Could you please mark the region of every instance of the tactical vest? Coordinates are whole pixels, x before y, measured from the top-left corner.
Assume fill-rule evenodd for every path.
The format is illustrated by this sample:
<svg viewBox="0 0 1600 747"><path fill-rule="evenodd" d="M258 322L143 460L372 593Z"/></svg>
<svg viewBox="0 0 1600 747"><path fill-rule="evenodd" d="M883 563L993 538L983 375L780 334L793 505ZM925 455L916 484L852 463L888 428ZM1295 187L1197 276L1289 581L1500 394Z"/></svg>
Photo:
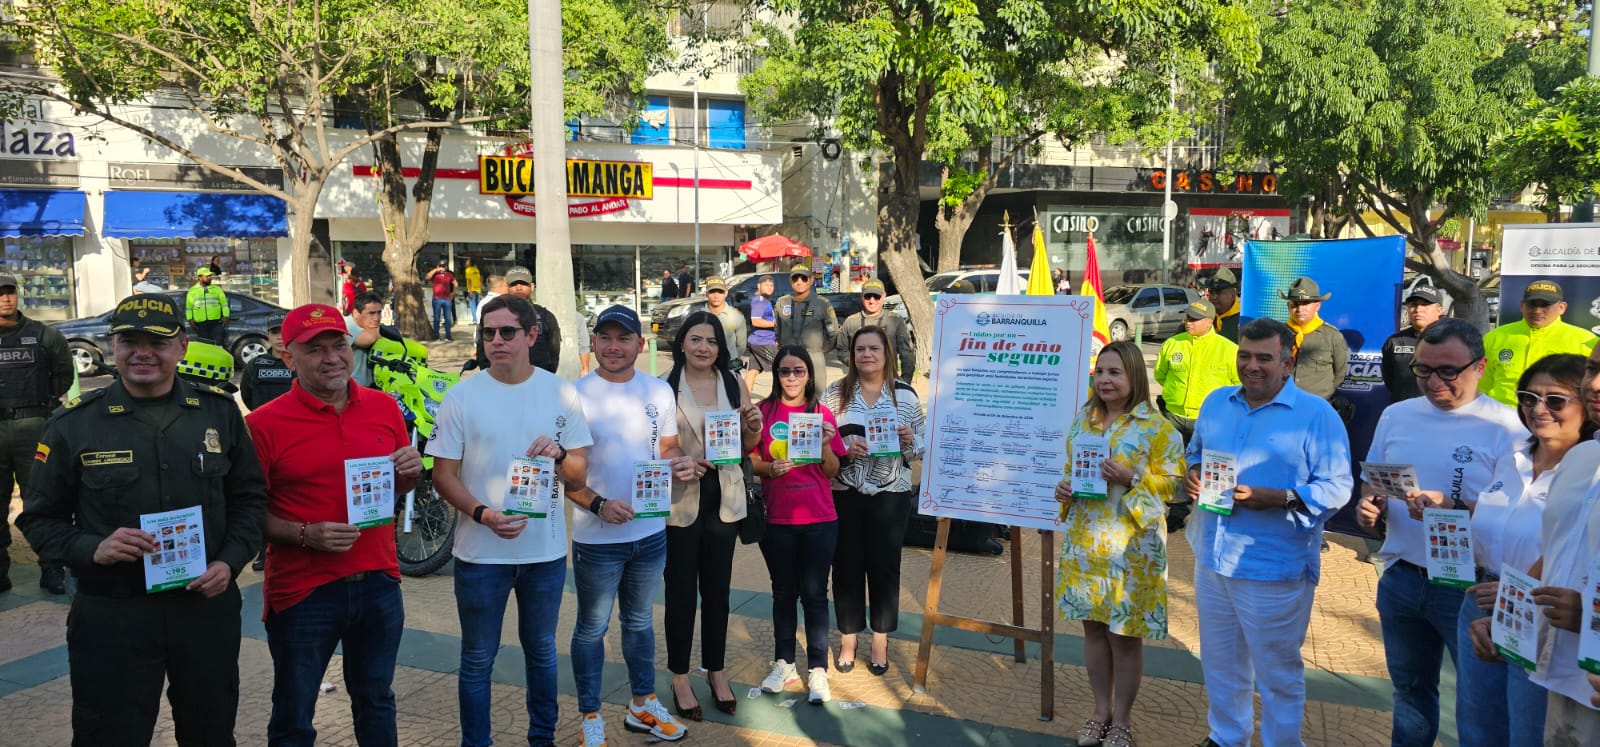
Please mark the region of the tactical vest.
<svg viewBox="0 0 1600 747"><path fill-rule="evenodd" d="M46 407L50 405L49 381L50 377L49 355L43 340L45 326L37 320L25 319L23 324L12 334L0 336L0 409Z"/></svg>
<svg viewBox="0 0 1600 747"><path fill-rule="evenodd" d="M830 302L819 298L814 291L803 301L796 300L791 296L786 296L779 300L781 304L786 298L790 306L790 314L784 317L782 308L776 310L777 315L784 318L779 323L779 333L778 345L783 346L793 345L802 347L809 351L821 351L827 349L831 330L827 329L827 312Z"/></svg>

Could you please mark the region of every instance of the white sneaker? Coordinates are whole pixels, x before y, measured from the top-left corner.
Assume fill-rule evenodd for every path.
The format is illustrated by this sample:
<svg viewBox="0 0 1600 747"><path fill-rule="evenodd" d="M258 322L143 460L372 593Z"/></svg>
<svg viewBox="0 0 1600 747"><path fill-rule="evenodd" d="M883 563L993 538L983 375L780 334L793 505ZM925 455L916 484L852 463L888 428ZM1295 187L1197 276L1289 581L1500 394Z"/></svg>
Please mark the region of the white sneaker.
<svg viewBox="0 0 1600 747"><path fill-rule="evenodd" d="M813 705L821 705L831 699L831 692L829 684L829 674L827 670L822 668L816 668L809 671L809 702Z"/></svg>
<svg viewBox="0 0 1600 747"><path fill-rule="evenodd" d="M582 720L581 747L605 747L606 743L605 728L605 723L598 713L584 714Z"/></svg>
<svg viewBox="0 0 1600 747"><path fill-rule="evenodd" d="M761 683L761 689L768 693L781 693L789 685L799 683L800 679L798 672L794 664L780 660L772 662L772 667L768 675Z"/></svg>
<svg viewBox="0 0 1600 747"><path fill-rule="evenodd" d="M666 707L653 694L648 697L643 705L635 707L630 704L624 725L626 730L639 733L647 733L662 741L677 741L686 736L686 729L671 715Z"/></svg>

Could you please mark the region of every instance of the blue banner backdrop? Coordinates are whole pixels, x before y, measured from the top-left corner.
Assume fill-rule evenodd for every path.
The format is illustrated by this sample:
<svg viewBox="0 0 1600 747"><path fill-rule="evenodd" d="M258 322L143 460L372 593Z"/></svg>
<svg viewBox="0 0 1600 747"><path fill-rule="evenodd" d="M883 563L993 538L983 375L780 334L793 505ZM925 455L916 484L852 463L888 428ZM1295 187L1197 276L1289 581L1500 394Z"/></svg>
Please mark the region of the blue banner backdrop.
<svg viewBox="0 0 1600 747"><path fill-rule="evenodd" d="M1382 381L1380 365L1382 342L1397 330L1405 248L1404 236L1388 236L1372 238L1335 240L1246 241L1241 276L1241 324L1260 317L1287 321L1287 303L1280 297L1298 276L1314 279L1324 294L1332 293L1319 312L1323 321L1340 329L1351 351L1347 376L1338 391L1356 407L1349 429L1353 473L1358 477L1355 491L1359 491L1359 462L1365 459L1380 413L1389 403L1389 395ZM1366 537L1355 522L1353 500L1328 523L1328 530Z"/></svg>

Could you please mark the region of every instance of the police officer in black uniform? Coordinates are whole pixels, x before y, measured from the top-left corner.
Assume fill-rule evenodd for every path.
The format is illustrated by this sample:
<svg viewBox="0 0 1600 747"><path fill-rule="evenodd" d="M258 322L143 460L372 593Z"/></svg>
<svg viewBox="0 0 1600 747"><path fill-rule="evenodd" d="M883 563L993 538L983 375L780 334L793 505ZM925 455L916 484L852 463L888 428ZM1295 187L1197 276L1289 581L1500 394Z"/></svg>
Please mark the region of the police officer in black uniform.
<svg viewBox="0 0 1600 747"><path fill-rule="evenodd" d="M36 445L45 420L74 381L73 364L66 340L58 331L21 313L18 281L13 275L0 273L0 492L9 508L14 485L25 489L28 482ZM9 576L11 535L7 518L9 510L0 513L0 592L13 588ZM41 564L40 586L53 594L64 594L64 573L60 564Z"/></svg>
<svg viewBox="0 0 1600 747"><path fill-rule="evenodd" d="M295 372L281 359L284 349L281 339L281 329L285 314L276 314L268 320L267 333L269 352L258 356L246 364L240 387L241 399L251 411L290 391Z"/></svg>
<svg viewBox="0 0 1600 747"><path fill-rule="evenodd" d="M151 741L165 679L178 744L232 745L238 703L241 597L234 578L262 546L267 496L264 476L238 407L224 390L177 379L175 370L187 347L181 312L168 296L144 293L120 302L110 320L119 380L56 412L44 427L18 525L42 557L71 565L79 585L66 623L75 745L146 745ZM176 574L175 588L148 594L147 563L169 563L202 553L203 571L198 577ZM198 506L200 521L166 526L158 534L141 530L141 518Z"/></svg>

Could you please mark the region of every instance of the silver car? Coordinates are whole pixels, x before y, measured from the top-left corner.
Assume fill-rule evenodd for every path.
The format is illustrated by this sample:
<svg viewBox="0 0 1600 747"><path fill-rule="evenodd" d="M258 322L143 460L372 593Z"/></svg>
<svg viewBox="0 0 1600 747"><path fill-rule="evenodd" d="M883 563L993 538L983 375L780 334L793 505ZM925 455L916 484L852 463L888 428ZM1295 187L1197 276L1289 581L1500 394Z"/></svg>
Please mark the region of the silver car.
<svg viewBox="0 0 1600 747"><path fill-rule="evenodd" d="M1201 297L1195 290L1173 285L1145 284L1115 286L1104 291L1110 336L1113 341L1130 340L1137 335L1144 339L1157 339L1169 337L1183 331L1182 325L1186 307Z"/></svg>

